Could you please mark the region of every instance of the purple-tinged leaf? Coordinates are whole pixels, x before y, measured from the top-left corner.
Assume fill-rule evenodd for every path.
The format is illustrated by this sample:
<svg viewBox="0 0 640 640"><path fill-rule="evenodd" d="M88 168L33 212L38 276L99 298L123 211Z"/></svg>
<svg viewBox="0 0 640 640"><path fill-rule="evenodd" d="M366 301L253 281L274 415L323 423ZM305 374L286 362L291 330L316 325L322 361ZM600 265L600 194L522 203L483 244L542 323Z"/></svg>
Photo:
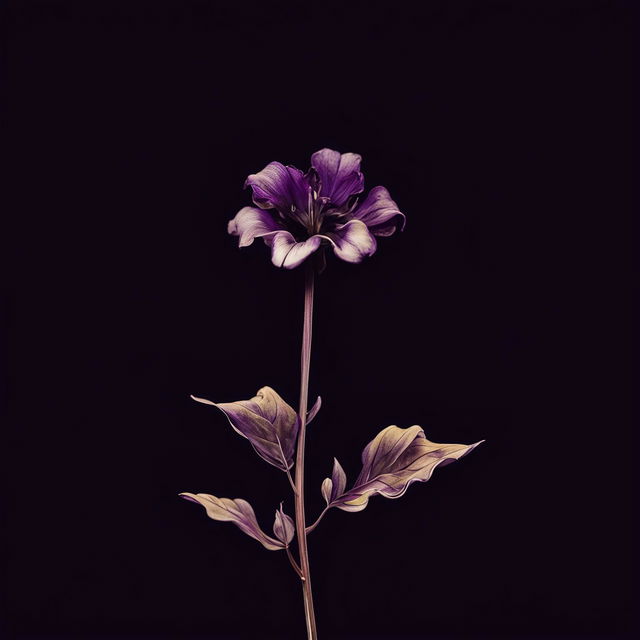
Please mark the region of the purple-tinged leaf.
<svg viewBox="0 0 640 640"><path fill-rule="evenodd" d="M282 502L279 508L275 513L275 519L273 529L275 535L285 546L289 546L295 531L295 527L292 518L285 514L282 507Z"/></svg>
<svg viewBox="0 0 640 640"><path fill-rule="evenodd" d="M328 506L329 505L344 493L346 486L346 475L342 467L336 458L334 458L334 464L331 478L326 478L323 482L321 488L321 492Z"/></svg>
<svg viewBox="0 0 640 640"><path fill-rule="evenodd" d="M328 506L331 501L332 486L332 482L330 478L325 478L321 485L321 493Z"/></svg>
<svg viewBox="0 0 640 640"><path fill-rule="evenodd" d="M323 482L323 495L330 495L329 507L335 507L347 511L356 512L365 509L372 495L379 494L388 498L400 498L413 482L425 482L429 480L435 468L458 460L471 451L483 441L471 445L434 443L425 438L423 429L417 425L406 429L390 426L380 432L365 448L362 455L363 468L353 487L346 492L333 494L339 473L335 462L331 483L331 492L327 491Z"/></svg>
<svg viewBox="0 0 640 640"><path fill-rule="evenodd" d="M250 400L227 403L217 403L201 398L190 396L196 401L214 406L222 410L236 432L248 439L260 457L285 472L293 466L295 444L299 427L299 419L296 412L270 387L265 386L258 391L256 396Z"/></svg>
<svg viewBox="0 0 640 640"><path fill-rule="evenodd" d="M319 395L312 408L308 411L307 416L306 424L308 425L314 418L317 414L321 407L322 401Z"/></svg>
<svg viewBox="0 0 640 640"><path fill-rule="evenodd" d="M242 499L219 498L209 494L195 494L186 492L179 495L185 499L202 505L206 510L208 516L214 520L232 522L248 535L257 540L268 550L280 550L286 547L285 543L269 536L262 531L257 521L254 510L248 502Z"/></svg>

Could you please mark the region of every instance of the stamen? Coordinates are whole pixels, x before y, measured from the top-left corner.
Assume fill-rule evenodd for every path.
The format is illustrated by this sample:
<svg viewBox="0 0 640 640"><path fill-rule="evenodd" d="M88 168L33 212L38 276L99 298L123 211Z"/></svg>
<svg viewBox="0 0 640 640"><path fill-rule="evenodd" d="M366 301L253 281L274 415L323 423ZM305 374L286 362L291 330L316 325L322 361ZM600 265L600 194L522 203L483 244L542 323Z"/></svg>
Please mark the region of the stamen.
<svg viewBox="0 0 640 640"><path fill-rule="evenodd" d="M308 193L308 203L309 221L311 230L313 235L313 230L315 225L314 214L314 195L311 193L315 194L311 188L309 188Z"/></svg>

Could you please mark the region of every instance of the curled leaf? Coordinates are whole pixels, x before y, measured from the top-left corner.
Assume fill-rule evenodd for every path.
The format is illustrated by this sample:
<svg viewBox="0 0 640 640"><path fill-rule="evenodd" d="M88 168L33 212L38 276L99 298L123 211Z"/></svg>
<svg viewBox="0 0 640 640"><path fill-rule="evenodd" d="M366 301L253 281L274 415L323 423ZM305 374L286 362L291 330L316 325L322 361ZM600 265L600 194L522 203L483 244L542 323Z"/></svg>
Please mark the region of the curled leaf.
<svg viewBox="0 0 640 640"><path fill-rule="evenodd" d="M308 411L307 416L306 424L308 425L314 418L320 409L322 403L321 398L322 397L318 396L316 401L311 409Z"/></svg>
<svg viewBox="0 0 640 640"><path fill-rule="evenodd" d="M429 480L435 468L452 462L459 459L474 449L481 441L470 445L434 443L426 439L423 429L417 425L404 429L394 426L390 426L381 431L365 448L362 455L363 467L353 487L345 492L339 493L334 490L342 470L335 460L332 480L326 479L323 484L323 494L326 500L329 495L328 507L335 507L347 511L356 512L365 509L372 495L379 494L388 498L397 498L402 496L413 482L425 482Z"/></svg>
<svg viewBox="0 0 640 640"><path fill-rule="evenodd" d="M285 472L293 466L295 444L299 427L299 419L297 413L272 388L265 386L258 391L255 397L248 400L229 403L217 403L201 398L190 396L196 401L214 406L223 411L235 431L249 440L257 454L269 463Z"/></svg>
<svg viewBox="0 0 640 640"><path fill-rule="evenodd" d="M248 535L257 540L268 550L277 550L284 549L287 545L279 539L274 539L263 532L258 523L253 509L247 501L240 499L219 498L208 494L185 493L178 494L185 499L202 505L206 510L208 517L218 521L228 521L232 522ZM289 516L282 514L285 518Z"/></svg>
<svg viewBox="0 0 640 640"><path fill-rule="evenodd" d="M346 486L346 475L342 467L336 458L334 458L334 464L331 478L326 478L323 482L321 488L321 492L328 506L344 493Z"/></svg>
<svg viewBox="0 0 640 640"><path fill-rule="evenodd" d="M275 536L283 543L285 547L289 546L294 534L295 528L292 518L285 514L282 507L282 502L279 508L275 513L275 519L273 529Z"/></svg>

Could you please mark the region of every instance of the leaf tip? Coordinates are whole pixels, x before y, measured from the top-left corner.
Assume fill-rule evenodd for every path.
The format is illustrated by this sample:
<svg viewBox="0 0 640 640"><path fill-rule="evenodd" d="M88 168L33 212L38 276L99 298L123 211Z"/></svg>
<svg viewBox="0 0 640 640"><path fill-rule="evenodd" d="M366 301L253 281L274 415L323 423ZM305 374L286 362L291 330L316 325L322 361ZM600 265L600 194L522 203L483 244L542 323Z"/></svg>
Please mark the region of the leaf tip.
<svg viewBox="0 0 640 640"><path fill-rule="evenodd" d="M321 396L318 396L314 404L311 408L307 413L307 417L306 421L308 425L312 421L319 411L321 407L322 403Z"/></svg>
<svg viewBox="0 0 640 640"><path fill-rule="evenodd" d="M213 402L204 398L198 397L192 394L190 394L190 398L197 402L210 405L217 406L216 403Z"/></svg>

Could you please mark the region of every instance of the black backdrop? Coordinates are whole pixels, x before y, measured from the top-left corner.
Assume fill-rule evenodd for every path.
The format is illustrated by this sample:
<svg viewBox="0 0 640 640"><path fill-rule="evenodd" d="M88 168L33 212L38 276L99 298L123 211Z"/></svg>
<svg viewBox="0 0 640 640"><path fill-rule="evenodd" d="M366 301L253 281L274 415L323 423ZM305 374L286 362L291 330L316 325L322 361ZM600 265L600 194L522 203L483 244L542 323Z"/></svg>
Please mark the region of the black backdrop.
<svg viewBox="0 0 640 640"><path fill-rule="evenodd" d="M404 234L380 241L377 254L359 267L332 260L319 281L310 394L323 396L324 406L308 434L308 510L313 517L323 505L318 488L336 455L354 479L362 448L383 426L421 424L435 442L487 442L396 502L376 497L362 514L332 512L309 540L321 638L622 636L631 630L631 467L629 317L631 137L631 5L617 2L355 2L343 3L131 2L13 2L4 9L10 205L5 316L8 328L7 424L3 437L4 559L2 631L10 637L197 637L302 638L304 629L300 587L283 554L267 552L233 526L208 520L201 508L176 498L179 490L250 499L265 530L280 499L293 512L286 477L259 459L217 411L190 401L190 392L220 401L247 398L266 383L296 404L302 309L302 272L277 270L261 242L239 251L225 224L251 198L242 188L244 177L276 159L306 169L310 153L324 146L362 154L367 187L385 184L408 217Z"/></svg>

